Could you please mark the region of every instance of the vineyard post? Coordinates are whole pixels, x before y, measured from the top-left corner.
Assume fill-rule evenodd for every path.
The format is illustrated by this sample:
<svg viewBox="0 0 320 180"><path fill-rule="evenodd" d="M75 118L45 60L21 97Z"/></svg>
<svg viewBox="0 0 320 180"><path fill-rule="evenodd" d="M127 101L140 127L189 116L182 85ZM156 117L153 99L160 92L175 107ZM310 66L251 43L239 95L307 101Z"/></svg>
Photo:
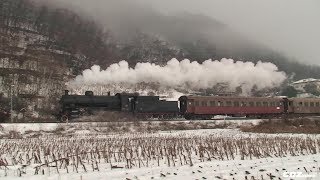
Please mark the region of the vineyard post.
<svg viewBox="0 0 320 180"><path fill-rule="evenodd" d="M14 85L12 83L11 87L11 91L10 102L10 115L11 123L13 123L13 89Z"/></svg>

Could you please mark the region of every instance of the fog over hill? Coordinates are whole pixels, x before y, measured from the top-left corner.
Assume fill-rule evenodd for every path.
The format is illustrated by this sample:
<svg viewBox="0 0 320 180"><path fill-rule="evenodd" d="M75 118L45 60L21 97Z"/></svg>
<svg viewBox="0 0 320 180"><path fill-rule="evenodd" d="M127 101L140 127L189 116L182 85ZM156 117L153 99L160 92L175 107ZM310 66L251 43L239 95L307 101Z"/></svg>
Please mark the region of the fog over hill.
<svg viewBox="0 0 320 180"><path fill-rule="evenodd" d="M54 0L49 2L51 6L68 7L85 17L90 17L105 28L112 31L116 38L124 43L131 40L135 33L140 31L146 33L156 36L164 40L179 46L181 48L185 48L186 44L190 44L195 46L199 46L199 49L204 48L212 48L212 53L207 55L207 57L198 57L202 60L215 56L222 57L228 55L231 57L240 53L241 52L259 50L261 51L266 48L251 40L236 33L222 22L218 21L213 18L200 13L186 12L182 12L178 11L170 14L163 14L146 3L136 1L120 0L100 0L88 1L78 0L65 2L61 0Z"/></svg>
<svg viewBox="0 0 320 180"><path fill-rule="evenodd" d="M200 2L196 1L170 0L159 1L139 0L90 0L92 1L80 0L67 1L59 0L50 0L51 4L62 7L67 7L71 8L79 13L92 17L107 28L111 28L123 37L129 35L138 30L155 34L160 35L168 40L177 41L181 43L189 40L194 41L202 38L207 40L215 45L218 52L226 51L228 53L236 51L243 51L247 49L255 50L260 48L267 49L261 45L266 46L276 52L282 53L288 57L307 64L320 64L320 60L318 54L320 46L320 23L318 20L320 13L319 9L320 5L317 0L308 0L304 1L294 0L284 0L280 2L276 0L260 1L244 0L235 2L230 0L204 0Z"/></svg>
<svg viewBox="0 0 320 180"><path fill-rule="evenodd" d="M247 37L266 45L274 50L282 52L287 56L292 57L301 62L320 65L320 59L319 55L320 47L320 21L317 20L320 18L320 1L316 0L266 0L257 1L253 0L243 0L239 1L227 0L202 0L201 2L195 1L173 0L153 1L139 0L146 3L162 12L169 13L180 11L184 11L204 14L214 18L226 24L236 31L241 33Z"/></svg>

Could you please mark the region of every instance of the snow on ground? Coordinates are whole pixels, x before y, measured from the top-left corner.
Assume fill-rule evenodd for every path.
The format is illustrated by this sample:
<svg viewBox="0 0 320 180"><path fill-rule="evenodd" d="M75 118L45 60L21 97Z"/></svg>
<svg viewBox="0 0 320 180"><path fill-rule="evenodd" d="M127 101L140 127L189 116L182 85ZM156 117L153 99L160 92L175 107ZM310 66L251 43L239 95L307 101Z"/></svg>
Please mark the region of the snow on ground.
<svg viewBox="0 0 320 180"><path fill-rule="evenodd" d="M22 133L24 133L27 131L51 131L55 130L58 126L58 123L2 123L1 125L0 123L0 127L2 127L2 132L7 131L14 131ZM1 128L0 130L0 135L1 133Z"/></svg>
<svg viewBox="0 0 320 180"><path fill-rule="evenodd" d="M92 128L89 130L85 128L90 127L101 127L101 125L105 125L109 122L96 123L88 122L83 122L81 123L68 123L70 124L62 123L0 123L0 135L7 133L11 131L15 131L20 133L23 134L28 131L53 131L57 129L58 128L62 128L62 127L70 129L74 129L76 130L75 134L92 133ZM187 120L165 121L155 120L151 121L153 125L160 125L158 124L162 122L175 123L182 123L180 122L187 123L191 122L195 123L198 122L202 123L215 124L217 125L228 124L229 128L235 128L241 125L250 124L251 124L255 125L262 121L261 120L255 119L229 119L225 120L223 119L227 117L222 116L217 120L191 120L193 121ZM148 121L140 121L141 124L145 125L151 123ZM125 122L130 125L135 123L133 122ZM119 122L120 124L124 122Z"/></svg>
<svg viewBox="0 0 320 180"><path fill-rule="evenodd" d="M233 137L235 138L240 137L272 137L299 137L303 138L308 137L320 137L320 134L311 134L283 133L273 134L261 133L257 133L243 132L238 129L200 129L196 130L192 130L172 131L165 131L157 133L155 134L172 135L178 135L176 136L184 135L188 135L205 136L212 135L224 137Z"/></svg>
<svg viewBox="0 0 320 180"><path fill-rule="evenodd" d="M139 168L135 166L131 169L124 168L118 169L112 169L110 163L101 163L99 166L99 171L88 170L88 173L81 170L77 173L73 171L71 167L68 174L64 169L57 173L55 167L47 168L45 174L34 175L36 163L26 167L26 173L19 177L18 173L22 166L8 166L7 171L1 164L1 157L0 160L0 180L7 180L25 179L32 180L89 180L122 179L131 180L156 179L174 179L178 180L199 179L247 179L252 179L252 175L256 179L271 179L270 177L277 179L320 179L320 154L306 154L304 155L279 157L257 158L242 160L238 157L233 160L219 160L213 159L210 161L201 162L195 158L193 166L177 164L175 167L169 167L165 164L155 165L150 165L150 167L143 167ZM320 135L298 134L266 134L248 133L242 132L238 129L206 129L173 131L167 131L148 133L109 133L105 134L101 133L96 133L90 129L82 128L87 126L91 123L70 123L67 128L74 130L78 128L73 135L73 139L89 137L98 139L111 138L130 138L139 137L143 139L143 137L186 137L199 136L203 137L212 136L230 138L230 139L249 138L255 139L260 137L286 137L319 139ZM3 132L11 131L17 131L23 133L27 131L53 131L60 127L64 127L64 124L50 123L44 124L1 124ZM62 138L57 136L50 133L46 139ZM7 141L0 138L0 150L1 148L1 142ZM232 120L236 123L242 123L236 120ZM249 119L246 123L251 123Z"/></svg>
<svg viewBox="0 0 320 180"><path fill-rule="evenodd" d="M86 172L72 173L68 173L64 172L60 174L55 173L55 168L51 168L52 175L33 175L34 170L30 168L26 170L29 171L28 175L23 175L23 177L18 177L13 175L5 177L1 176L1 180L14 180L18 179L35 180L86 180L127 179L137 179L141 180L148 179L173 179L177 180L206 179L245 179L246 175L249 180L253 176L260 179L270 179L270 176L276 176L273 178L290 179L287 173L294 173L291 179L320 179L320 168L319 164L320 160L320 155L309 155L305 156L288 157L278 158L268 158L249 160L238 160L216 161L203 162L195 164L192 166L187 165L174 167L168 167L164 166L158 167L126 169L111 169L109 165L105 166L98 171L85 173Z"/></svg>

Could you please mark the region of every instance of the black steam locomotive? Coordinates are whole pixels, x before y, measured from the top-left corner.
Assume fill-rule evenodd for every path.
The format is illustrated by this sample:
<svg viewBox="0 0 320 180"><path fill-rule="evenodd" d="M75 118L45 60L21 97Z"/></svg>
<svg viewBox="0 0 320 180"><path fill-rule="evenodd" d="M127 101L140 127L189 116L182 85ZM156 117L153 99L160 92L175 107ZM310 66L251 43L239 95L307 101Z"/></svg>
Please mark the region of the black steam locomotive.
<svg viewBox="0 0 320 180"><path fill-rule="evenodd" d="M86 91L84 95L69 95L69 91L65 90L65 95L63 95L60 100L61 110L59 117L63 122L69 119L77 118L83 115L91 115L98 111L116 111L128 113L133 114L139 117L162 117L164 118L177 117L179 113L178 102L176 101L168 101L160 100L158 96L140 96L136 94L119 93L114 96L110 96L109 92L107 96L95 96L92 91Z"/></svg>

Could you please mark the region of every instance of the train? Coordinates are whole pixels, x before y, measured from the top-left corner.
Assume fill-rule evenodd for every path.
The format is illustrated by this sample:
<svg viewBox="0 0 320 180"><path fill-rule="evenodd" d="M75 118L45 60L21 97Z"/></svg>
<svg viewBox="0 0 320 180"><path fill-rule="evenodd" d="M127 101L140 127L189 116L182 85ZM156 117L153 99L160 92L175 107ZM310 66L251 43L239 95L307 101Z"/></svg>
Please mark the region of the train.
<svg viewBox="0 0 320 180"><path fill-rule="evenodd" d="M265 118L289 116L307 116L320 115L320 98L298 98L276 97L249 97L227 96L182 96L176 101L170 101L160 100L160 96L141 96L138 94L119 93L112 96L109 94L105 96L95 96L92 91L86 91L84 95L70 95L68 90L66 90L64 95L61 97L60 102L61 109L59 114L59 118L62 122L79 117L83 115L91 115L98 111L115 111L128 113L141 118L164 118L169 119L171 118L182 117L188 120L197 119L213 119L216 115L221 115L237 117L241 117L245 116L249 118Z"/></svg>

